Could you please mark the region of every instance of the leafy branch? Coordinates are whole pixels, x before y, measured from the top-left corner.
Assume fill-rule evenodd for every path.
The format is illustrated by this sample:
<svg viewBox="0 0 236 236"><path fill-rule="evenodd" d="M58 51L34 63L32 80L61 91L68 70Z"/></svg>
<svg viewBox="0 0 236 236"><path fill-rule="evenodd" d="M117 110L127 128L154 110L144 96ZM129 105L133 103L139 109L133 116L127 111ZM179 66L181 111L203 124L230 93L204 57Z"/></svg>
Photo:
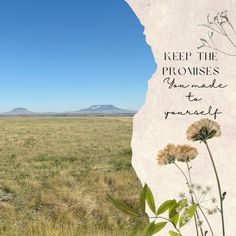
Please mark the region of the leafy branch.
<svg viewBox="0 0 236 236"><path fill-rule="evenodd" d="M211 17L210 13L207 17L207 23L199 25L205 27L209 30L208 31L207 38L200 38L201 44L198 48L199 49L204 48L208 48L213 50L224 54L230 56L236 56L236 43L235 39L232 35L236 36L236 31L230 20L228 16L227 11L223 11L218 13L213 17ZM228 52L223 49L219 48L216 42L215 38L219 36L221 36L224 38L230 43L233 48L233 52Z"/></svg>
<svg viewBox="0 0 236 236"><path fill-rule="evenodd" d="M107 199L111 202L113 206L121 212L127 215L136 219L137 223L132 229L129 236L135 236L141 230L143 236L151 236L159 232L165 228L168 224L174 229L169 231L169 236L183 236L181 232L182 227L189 223L195 214L197 206L195 204L189 205L187 199L183 199L179 201L174 200L168 200L164 202L157 208L155 202L153 195L150 189L147 184L145 184L140 194L139 203L139 209L137 210L127 205L119 200L115 200L111 195L107 195ZM147 217L146 210L147 205L154 215L153 217L149 217L150 222L143 228L145 229L140 229L140 223L144 221Z"/></svg>

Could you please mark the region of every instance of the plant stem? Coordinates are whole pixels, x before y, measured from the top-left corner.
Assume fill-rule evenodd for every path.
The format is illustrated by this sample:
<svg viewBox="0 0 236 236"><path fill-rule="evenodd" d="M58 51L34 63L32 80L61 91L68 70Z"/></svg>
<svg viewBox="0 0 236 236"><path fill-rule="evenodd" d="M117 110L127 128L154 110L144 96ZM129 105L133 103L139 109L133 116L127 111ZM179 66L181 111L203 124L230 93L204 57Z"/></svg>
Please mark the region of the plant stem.
<svg viewBox="0 0 236 236"><path fill-rule="evenodd" d="M176 167L180 170L184 177L185 177L186 183L190 191L190 179L189 181L186 175L182 169L175 163L174 163ZM197 223L197 218L199 221L199 216L197 212L197 210L195 215L194 213L194 219L195 225L197 236L199 236L198 226ZM195 204L194 198L192 193L190 193L191 197L192 204ZM201 235L203 236L203 231L201 227L200 225L200 227Z"/></svg>
<svg viewBox="0 0 236 236"><path fill-rule="evenodd" d="M195 212L194 217L195 227L197 235L198 236L199 236L199 234L197 222L197 217Z"/></svg>
<svg viewBox="0 0 236 236"><path fill-rule="evenodd" d="M180 170L184 177L186 181L186 183L189 187L189 181L186 175L182 169L174 162L174 165Z"/></svg>
<svg viewBox="0 0 236 236"><path fill-rule="evenodd" d="M233 26L229 20L228 23L236 35L236 32Z"/></svg>
<svg viewBox="0 0 236 236"><path fill-rule="evenodd" d="M231 54L223 51L215 47L208 46L204 46L204 47L215 50L215 51L219 52L228 56L232 56L232 57L236 56L236 54Z"/></svg>
<svg viewBox="0 0 236 236"><path fill-rule="evenodd" d="M225 236L225 231L224 218L223 203L223 199L221 187L219 178L217 170L215 164L213 157L208 144L206 139L204 142L208 151L213 167L215 174L217 182L219 195L220 199L220 209L222 225L222 230L223 236Z"/></svg>
<svg viewBox="0 0 236 236"><path fill-rule="evenodd" d="M212 236L214 236L213 230L208 219L207 218L204 212L201 208L201 206L197 205L201 212L206 221L211 232Z"/></svg>
<svg viewBox="0 0 236 236"><path fill-rule="evenodd" d="M222 30L223 30L225 35L231 44L236 48L236 45L226 32L223 27L224 26L221 26Z"/></svg>
<svg viewBox="0 0 236 236"><path fill-rule="evenodd" d="M190 186L192 183L191 175L190 170L189 164L190 163L186 162L188 171L189 178L189 182L188 186L190 190ZM193 190L193 194L191 194L191 199L194 204L195 204L194 198L193 195L194 195L196 200L197 200L195 192ZM200 220L200 218L197 210L196 208L196 213L194 215L195 219L196 217L199 222ZM203 231L201 225L199 226L200 228L201 233L203 236ZM197 224L195 220L196 229L197 227L197 233L198 231Z"/></svg>

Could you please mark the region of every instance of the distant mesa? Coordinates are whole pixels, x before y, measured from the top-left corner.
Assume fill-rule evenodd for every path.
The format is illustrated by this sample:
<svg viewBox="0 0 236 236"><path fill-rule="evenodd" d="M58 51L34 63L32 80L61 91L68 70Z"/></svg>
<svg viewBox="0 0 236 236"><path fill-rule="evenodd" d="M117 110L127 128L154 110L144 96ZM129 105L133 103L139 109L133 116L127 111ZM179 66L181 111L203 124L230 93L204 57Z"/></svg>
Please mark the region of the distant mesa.
<svg viewBox="0 0 236 236"><path fill-rule="evenodd" d="M26 115L31 114L35 114L37 113L28 110L28 109L21 107L17 108L15 108L10 111L5 113L5 114L9 114L10 116L10 114L15 115Z"/></svg>
<svg viewBox="0 0 236 236"><path fill-rule="evenodd" d="M78 111L66 112L62 112L58 113L54 112L49 112L41 113L33 112L23 107L21 107L15 108L8 112L0 113L0 116L107 116L124 115L128 115L133 116L136 112L137 111L128 110L119 108L112 105L92 105L89 107L84 109L76 110Z"/></svg>
<svg viewBox="0 0 236 236"><path fill-rule="evenodd" d="M93 105L87 108L83 109L77 111L77 113L84 114L135 114L136 112L131 110L127 110L116 107L112 105Z"/></svg>

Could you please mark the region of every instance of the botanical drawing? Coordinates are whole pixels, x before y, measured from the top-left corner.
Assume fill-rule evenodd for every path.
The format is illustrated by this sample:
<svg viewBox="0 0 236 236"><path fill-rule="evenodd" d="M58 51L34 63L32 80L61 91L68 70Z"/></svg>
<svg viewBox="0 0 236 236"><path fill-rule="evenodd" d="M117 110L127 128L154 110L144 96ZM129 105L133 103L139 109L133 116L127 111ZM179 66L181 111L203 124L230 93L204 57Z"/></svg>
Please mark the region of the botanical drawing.
<svg viewBox="0 0 236 236"><path fill-rule="evenodd" d="M207 18L207 23L200 25L207 28L208 30L207 34L208 34L206 38L201 38L201 45L197 48L199 49L204 48L208 48L230 56L236 56L236 31L229 18L228 15L227 11L223 11L219 13L218 13L214 16L208 15ZM221 48L220 47L216 42L217 40L215 39L219 39L224 42L226 41L230 44L232 49L231 51L227 51Z"/></svg>
<svg viewBox="0 0 236 236"><path fill-rule="evenodd" d="M145 206L148 205L154 216L149 217L150 222L143 229L143 235L153 235L168 227L169 236L183 236L182 232L182 228L188 225L188 224L192 219L194 220L196 235L199 236L205 236L209 233L214 236L214 228L210 222L209 216L213 214L220 214L222 225L222 235L225 236L225 226L224 219L223 202L226 196L226 192L222 192L219 175L216 168L214 159L207 140L221 136L221 132L220 125L216 122L206 118L193 123L186 131L186 138L191 141L199 141L204 144L208 152L210 161L212 165L215 174L217 187L219 194L219 208L216 204L218 199L210 196L211 192L211 186L203 186L192 182L193 177L191 174L194 159L198 156L198 151L196 148L186 144L179 145L169 144L157 153L157 162L159 166L174 165L179 170L187 187L186 193L180 193L179 195L180 199L169 199L163 202L157 209L153 195L149 187L145 185L142 190L140 196L140 209L135 209L121 202L114 199L108 195L108 200L118 209L124 213L136 218L137 224L130 235L136 235L142 222L146 219ZM205 206L205 202L211 202L212 206L213 207Z"/></svg>

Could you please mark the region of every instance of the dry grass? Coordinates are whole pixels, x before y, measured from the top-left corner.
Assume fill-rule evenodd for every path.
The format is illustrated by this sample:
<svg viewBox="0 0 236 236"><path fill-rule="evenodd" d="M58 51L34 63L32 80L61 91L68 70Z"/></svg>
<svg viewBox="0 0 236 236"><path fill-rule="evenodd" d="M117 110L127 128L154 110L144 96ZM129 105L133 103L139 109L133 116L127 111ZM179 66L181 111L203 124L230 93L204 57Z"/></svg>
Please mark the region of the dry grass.
<svg viewBox="0 0 236 236"><path fill-rule="evenodd" d="M12 236L25 235L55 236L94 235L100 236L113 235L126 235L130 220L116 211L105 199L108 192L123 198L126 202L136 204L140 185L132 168L130 162L131 153L130 144L132 129L132 117L98 117L76 118L35 118L0 118L0 125L1 129L0 137L0 234Z"/></svg>

